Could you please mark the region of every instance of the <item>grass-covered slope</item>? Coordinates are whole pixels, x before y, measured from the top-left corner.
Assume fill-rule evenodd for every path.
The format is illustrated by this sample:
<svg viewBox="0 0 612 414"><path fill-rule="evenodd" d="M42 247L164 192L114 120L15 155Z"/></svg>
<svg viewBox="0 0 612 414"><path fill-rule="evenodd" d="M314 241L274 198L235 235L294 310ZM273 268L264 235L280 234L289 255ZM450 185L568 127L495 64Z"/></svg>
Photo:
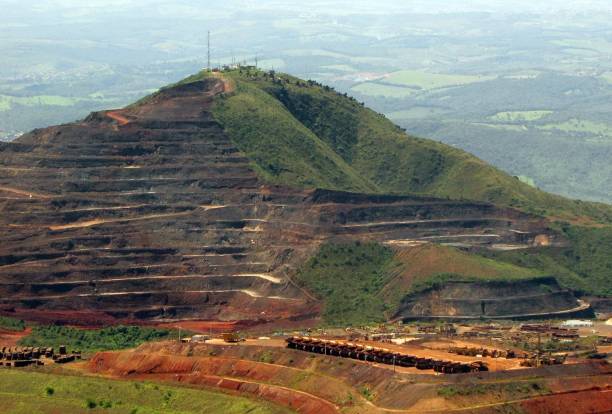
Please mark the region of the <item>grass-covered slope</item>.
<svg viewBox="0 0 612 414"><path fill-rule="evenodd" d="M270 182L278 184L290 184L302 187L340 188L352 191L375 192L377 188L358 174L326 143L291 115L281 102L257 87L247 82L237 81L236 92L218 99L215 108L215 114L238 147L250 157L254 167L261 177Z"/></svg>
<svg viewBox="0 0 612 414"><path fill-rule="evenodd" d="M362 243L357 242L346 244L323 244L316 255L310 259L296 275L296 280L304 287L311 291L324 302L323 318L326 323L333 325L357 325L385 321L385 312L389 310L389 305L380 295L392 276L391 270L396 264L393 259L393 253L390 249L375 243Z"/></svg>
<svg viewBox="0 0 612 414"><path fill-rule="evenodd" d="M272 182L305 187L320 187L341 190L405 194L425 194L444 198L467 199L486 201L560 219L594 221L608 223L612 222L612 207L602 204L575 201L540 191L501 171L465 152L434 141L413 137L407 134L382 115L364 107L352 98L340 94L327 87L288 76L246 69L225 72L221 75L230 79L237 85L235 91L219 98L213 112L236 143L252 160L262 177Z"/></svg>
<svg viewBox="0 0 612 414"><path fill-rule="evenodd" d="M554 275L560 283L567 287L582 293L606 296L612 296L612 231L608 227L594 228L571 226L564 226L561 230L570 242L567 247L551 247L525 250L501 252L484 252L482 253L499 262L504 262L531 268L550 275Z"/></svg>
<svg viewBox="0 0 612 414"><path fill-rule="evenodd" d="M430 287L434 283L450 280L479 281L531 279L537 277L544 276L544 272L468 253L452 248L430 244L408 249L396 250L374 243L363 243L355 242L343 244L328 243L321 246L320 250L300 269L295 278L302 286L310 290L324 303L323 318L326 323L333 325L357 325L384 321L394 314L405 294Z"/></svg>

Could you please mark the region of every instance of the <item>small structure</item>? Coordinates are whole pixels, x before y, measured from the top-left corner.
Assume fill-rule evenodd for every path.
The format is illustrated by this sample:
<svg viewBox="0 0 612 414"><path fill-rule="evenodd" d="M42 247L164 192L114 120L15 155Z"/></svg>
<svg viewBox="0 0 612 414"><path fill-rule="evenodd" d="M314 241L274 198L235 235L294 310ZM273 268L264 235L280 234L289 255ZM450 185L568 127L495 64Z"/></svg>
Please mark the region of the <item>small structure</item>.
<svg viewBox="0 0 612 414"><path fill-rule="evenodd" d="M195 343L204 343L208 340L211 339L209 335L203 335L199 334L197 335L193 335L190 340L190 342Z"/></svg>
<svg viewBox="0 0 612 414"><path fill-rule="evenodd" d="M590 327L594 326L592 321L582 320L566 320L566 321L562 323L562 326L575 328L586 327Z"/></svg>

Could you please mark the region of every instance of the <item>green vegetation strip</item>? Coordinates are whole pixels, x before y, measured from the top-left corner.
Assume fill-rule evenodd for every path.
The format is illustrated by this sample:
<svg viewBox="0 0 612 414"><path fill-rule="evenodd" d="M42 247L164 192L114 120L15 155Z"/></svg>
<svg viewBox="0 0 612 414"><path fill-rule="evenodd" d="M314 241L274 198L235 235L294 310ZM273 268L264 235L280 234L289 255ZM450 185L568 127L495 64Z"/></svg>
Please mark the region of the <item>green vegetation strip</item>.
<svg viewBox="0 0 612 414"><path fill-rule="evenodd" d="M24 321L12 318L0 316L0 328L13 331L24 331L26 326Z"/></svg>
<svg viewBox="0 0 612 414"><path fill-rule="evenodd" d="M176 337L173 331L165 329L158 329L145 327L131 326L118 326L95 330L89 330L60 326L35 326L31 334L20 341L20 345L25 346L48 346L59 347L59 345L65 345L71 350L80 350L83 352L93 352L103 350L114 350L135 347L145 342L167 339L171 337Z"/></svg>
<svg viewBox="0 0 612 414"><path fill-rule="evenodd" d="M166 386L151 383L118 381L88 377L59 375L17 370L1 370L0 375L0 411L7 414L96 413L121 414L177 414L204 413L237 414L247 413L254 414L290 413L290 411L262 402L212 391Z"/></svg>
<svg viewBox="0 0 612 414"><path fill-rule="evenodd" d="M460 396L476 396L480 395L495 396L501 399L506 398L524 398L533 396L537 396L549 394L550 392L542 381L532 380L534 381L504 383L496 384L481 384L451 385L438 388L438 395L446 398L450 398Z"/></svg>

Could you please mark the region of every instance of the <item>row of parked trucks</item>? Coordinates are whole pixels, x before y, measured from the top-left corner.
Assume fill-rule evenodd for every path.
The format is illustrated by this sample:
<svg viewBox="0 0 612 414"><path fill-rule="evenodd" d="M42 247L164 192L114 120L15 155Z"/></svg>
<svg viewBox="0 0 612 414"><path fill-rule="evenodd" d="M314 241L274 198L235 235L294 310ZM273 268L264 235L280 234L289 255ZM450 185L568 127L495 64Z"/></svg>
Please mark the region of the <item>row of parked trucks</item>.
<svg viewBox="0 0 612 414"><path fill-rule="evenodd" d="M394 351L388 349L348 342L307 337L294 336L286 339L287 348L334 356L361 360L403 367L416 367L417 369L424 370L432 369L436 372L448 374L488 371L488 365L481 361L476 361L468 363L439 360L431 358L425 358Z"/></svg>
<svg viewBox="0 0 612 414"><path fill-rule="evenodd" d="M65 363L74 361L81 358L81 351L74 351L69 355L65 346L61 345L56 353L53 347L2 347L0 350L0 366L11 367L23 367L31 365L44 365L49 362L60 363Z"/></svg>

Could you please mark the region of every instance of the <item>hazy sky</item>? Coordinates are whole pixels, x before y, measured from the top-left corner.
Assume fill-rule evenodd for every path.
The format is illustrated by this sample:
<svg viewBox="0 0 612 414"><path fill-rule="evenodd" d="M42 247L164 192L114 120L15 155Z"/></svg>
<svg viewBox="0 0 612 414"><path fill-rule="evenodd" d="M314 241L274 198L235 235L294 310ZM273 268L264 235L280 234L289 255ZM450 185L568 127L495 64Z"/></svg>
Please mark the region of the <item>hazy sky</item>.
<svg viewBox="0 0 612 414"><path fill-rule="evenodd" d="M200 0L78 0L0 0L0 5L5 16L16 10L29 10L48 14L69 13L73 16L122 11L131 11L136 13L139 9L146 8L150 11L156 9L171 15L185 13L214 13L226 9L286 9L310 12L343 14L365 12L427 12L432 13L462 11L521 12L555 12L561 10L570 10L574 11L600 9L611 10L612 6L610 0L575 0L571 1L557 0L476 0L467 1L453 0L312 0L305 1L271 0L226 0L220 1Z"/></svg>

